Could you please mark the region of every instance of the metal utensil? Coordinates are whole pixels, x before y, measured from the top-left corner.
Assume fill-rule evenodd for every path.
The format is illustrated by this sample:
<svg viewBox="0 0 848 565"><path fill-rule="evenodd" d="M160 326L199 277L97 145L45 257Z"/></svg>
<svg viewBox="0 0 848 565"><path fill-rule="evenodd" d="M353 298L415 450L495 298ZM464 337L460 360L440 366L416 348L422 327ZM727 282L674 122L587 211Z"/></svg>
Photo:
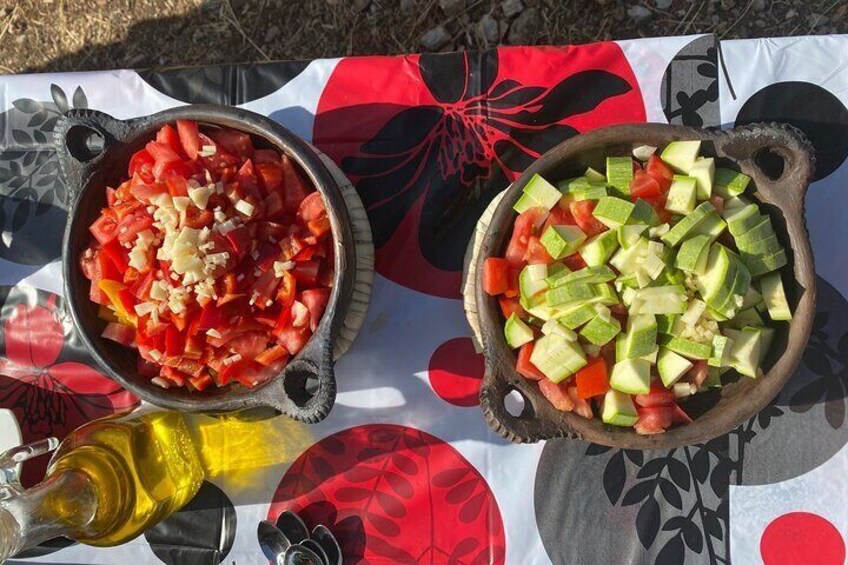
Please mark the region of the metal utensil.
<svg viewBox="0 0 848 565"><path fill-rule="evenodd" d="M289 539L273 524L266 520L263 520L258 523L257 534L258 540L263 553L272 563L276 563L280 562L280 558L291 545Z"/></svg>
<svg viewBox="0 0 848 565"><path fill-rule="evenodd" d="M282 532L292 545L297 544L309 538L309 531L306 525L298 515L291 511L285 511L276 519L276 527Z"/></svg>
<svg viewBox="0 0 848 565"><path fill-rule="evenodd" d="M342 565L342 552L339 544L337 540L330 530L325 525L318 525L312 530L311 539L321 547L327 557L327 561L328 565Z"/></svg>
<svg viewBox="0 0 848 565"><path fill-rule="evenodd" d="M308 539L301 542L300 546L311 550L320 557L324 565L330 565L329 558L326 553L322 547L319 543L312 539Z"/></svg>
<svg viewBox="0 0 848 565"><path fill-rule="evenodd" d="M322 558L312 550L301 545L294 545L286 550L283 561L284 565L323 565Z"/></svg>

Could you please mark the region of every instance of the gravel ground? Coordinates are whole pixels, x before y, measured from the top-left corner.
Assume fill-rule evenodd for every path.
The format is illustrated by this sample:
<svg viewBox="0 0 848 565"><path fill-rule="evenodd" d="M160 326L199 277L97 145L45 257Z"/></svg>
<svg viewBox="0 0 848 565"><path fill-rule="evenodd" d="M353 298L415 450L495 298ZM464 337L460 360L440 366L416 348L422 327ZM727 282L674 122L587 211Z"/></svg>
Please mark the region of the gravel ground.
<svg viewBox="0 0 848 565"><path fill-rule="evenodd" d="M0 0L0 73L89 70L119 68L153 68L235 62L484 48L500 44L570 44L601 40L714 32L722 38L739 38L836 33L848 33L848 0L649 0L642 2L613 0L143 0Z"/></svg>

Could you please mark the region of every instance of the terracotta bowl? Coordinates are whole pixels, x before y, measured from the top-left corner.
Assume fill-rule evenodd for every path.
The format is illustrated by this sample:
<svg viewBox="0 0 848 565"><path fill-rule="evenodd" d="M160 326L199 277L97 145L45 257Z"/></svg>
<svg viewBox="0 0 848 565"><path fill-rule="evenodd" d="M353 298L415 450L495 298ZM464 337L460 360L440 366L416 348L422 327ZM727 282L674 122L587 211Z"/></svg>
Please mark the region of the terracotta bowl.
<svg viewBox="0 0 848 565"><path fill-rule="evenodd" d="M477 283L473 286L486 369L480 395L481 405L486 421L493 430L513 442L530 442L559 437L578 438L603 445L633 449L664 449L704 442L728 432L753 416L775 397L796 369L810 334L816 299L815 272L804 216L804 196L813 172L812 150L804 137L791 127L772 124L755 125L724 131L701 130L661 124L615 126L597 130L571 138L546 153L529 167L508 189L495 210L472 266ZM691 424L675 427L662 434L647 436L637 434L633 429L606 425L598 417L588 420L573 413L557 411L542 395L535 382L523 378L515 371L516 355L505 343L502 317L496 300L482 291L482 263L488 256L502 256L516 215L512 208L528 180L536 173L552 180L578 176L589 166L603 171L605 155L628 154L638 145L664 146L673 140L702 139L702 155L715 157L717 166L735 168L752 177L753 181L746 194L761 203L763 212L769 214L777 234L789 257L789 263L783 270L792 272L792 277L783 276L794 319L781 325L763 368L765 375L757 379L741 377L717 390L697 395L687 400L686 409L695 418ZM515 417L505 407L505 397L516 390L525 401L521 413Z"/></svg>
<svg viewBox="0 0 848 565"><path fill-rule="evenodd" d="M334 349L345 330L345 318L352 307L357 261L357 248L348 211L339 183L314 148L282 126L263 116L238 108L209 105L195 105L176 108L124 122L98 111L76 109L68 113L57 126L54 140L68 189L68 221L64 237L63 260L65 303L89 352L105 368L107 375L144 400L168 409L211 412L270 407L298 420L311 423L325 419L335 401ZM164 389L139 376L137 370L138 352L99 337L106 323L98 317L98 306L88 299L89 283L79 267L79 257L92 239L88 228L105 205L105 185L116 186L125 173L130 156L153 138L160 127L177 119L194 119L203 125L233 128L251 134L255 146L276 149L288 155L322 195L326 203L335 244L335 278L327 309L318 327L304 348L280 374L253 388L236 385L191 392L182 388Z"/></svg>

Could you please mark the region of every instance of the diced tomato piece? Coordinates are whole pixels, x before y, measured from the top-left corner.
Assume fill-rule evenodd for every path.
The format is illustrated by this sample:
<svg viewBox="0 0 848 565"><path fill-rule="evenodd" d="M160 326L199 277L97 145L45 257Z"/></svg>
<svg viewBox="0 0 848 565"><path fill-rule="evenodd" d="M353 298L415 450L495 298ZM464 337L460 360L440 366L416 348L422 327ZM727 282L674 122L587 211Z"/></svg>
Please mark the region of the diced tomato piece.
<svg viewBox="0 0 848 565"><path fill-rule="evenodd" d="M649 199L655 199L660 197L662 193L660 183L652 176L643 172L637 172L630 183L630 199L635 202L638 198Z"/></svg>
<svg viewBox="0 0 848 565"><path fill-rule="evenodd" d="M133 183L131 190L133 196L138 199L141 200L149 201L160 195L168 192L167 186L163 186L161 183L153 182L149 184L139 183Z"/></svg>
<svg viewBox="0 0 848 565"><path fill-rule="evenodd" d="M567 392L574 405L574 412L584 418L590 419L594 416L592 407L588 400L579 398L576 386L572 380L567 387Z"/></svg>
<svg viewBox="0 0 848 565"><path fill-rule="evenodd" d="M253 154L253 146L249 134L237 130L226 128L222 128L210 132L211 137L230 154L239 156L242 160L251 158Z"/></svg>
<svg viewBox="0 0 848 565"><path fill-rule="evenodd" d="M575 253L571 255L566 257L563 262L567 267L573 271L579 270L588 266L585 261L579 253Z"/></svg>
<svg viewBox="0 0 848 565"><path fill-rule="evenodd" d="M710 201L716 209L718 213L723 215L724 211L724 200L721 196L715 195L711 195Z"/></svg>
<svg viewBox="0 0 848 565"><path fill-rule="evenodd" d="M546 378L544 378L539 381L539 390L556 409L562 411L572 411L575 405L573 400L568 393L566 382L555 383Z"/></svg>
<svg viewBox="0 0 848 565"><path fill-rule="evenodd" d="M204 332L207 330L219 327L223 322L221 308L219 308L215 302L209 302L201 311L198 324L199 324L198 330Z"/></svg>
<svg viewBox="0 0 848 565"><path fill-rule="evenodd" d="M181 161L181 158L178 152L167 144L164 144L157 141L151 141L146 144L145 148L155 161L160 163L175 162Z"/></svg>
<svg viewBox="0 0 848 565"><path fill-rule="evenodd" d="M280 279L276 278L274 269L265 272L255 281L251 289L251 299L255 308L262 310L270 306L269 302L273 302L273 298L277 290Z"/></svg>
<svg viewBox="0 0 848 565"><path fill-rule="evenodd" d="M655 154L649 158L645 168L645 172L659 182L662 192L667 192L672 183L674 172L660 157Z"/></svg>
<svg viewBox="0 0 848 565"><path fill-rule="evenodd" d="M543 234L548 227L552 225L576 225L576 222L567 205L563 206L564 205L557 204L551 211L543 226L538 233Z"/></svg>
<svg viewBox="0 0 848 565"><path fill-rule="evenodd" d="M515 220L511 237L505 253L505 258L513 268L522 268L524 264L524 257L526 253L530 237L536 234L538 230L548 217L548 211L543 208L531 208L520 214Z"/></svg>
<svg viewBox="0 0 848 565"><path fill-rule="evenodd" d="M199 131L197 122L190 120L177 120L176 122L179 141L183 150L188 157L192 160L196 159L198 153L201 149L201 143L199 135Z"/></svg>
<svg viewBox="0 0 848 565"><path fill-rule="evenodd" d="M695 385L698 388L702 387L708 376L709 370L708 362L705 360L698 360L693 362L693 366L687 373L684 378L685 381Z"/></svg>
<svg viewBox="0 0 848 565"><path fill-rule="evenodd" d="M301 294L300 301L309 309L310 320L309 324L310 330L314 332L318 325L325 310L330 297L330 289L326 288L305 289Z"/></svg>
<svg viewBox="0 0 848 565"><path fill-rule="evenodd" d="M214 220L214 215L211 209L201 210L193 206L189 206L185 212L185 226L195 229L199 229L211 226Z"/></svg>
<svg viewBox="0 0 848 565"><path fill-rule="evenodd" d="M186 177L175 175L170 175L164 180L168 191L171 196L188 196Z"/></svg>
<svg viewBox="0 0 848 565"><path fill-rule="evenodd" d="M519 296L520 291L519 286L519 280L520 270L518 269L509 268L507 278L507 288L504 294L506 297L510 298Z"/></svg>
<svg viewBox="0 0 848 565"><path fill-rule="evenodd" d="M499 298L499 305L502 313L505 318L509 318L513 313L517 314L522 317L525 313L523 308L520 303L517 297L509 298L503 296Z"/></svg>
<svg viewBox="0 0 848 565"><path fill-rule="evenodd" d="M100 261L100 272L102 277L111 280L122 280L124 274L128 268L128 253L115 239L101 247L98 253L98 261Z"/></svg>
<svg viewBox="0 0 848 565"><path fill-rule="evenodd" d="M264 332L255 331L257 332L248 332L240 335L232 340L227 344L230 349L244 358L252 360L265 350L269 339Z"/></svg>
<svg viewBox="0 0 848 565"><path fill-rule="evenodd" d="M153 167L152 172L155 179L161 180L171 175L183 176L187 178L193 176L194 172L194 168L191 162L179 160L180 161L156 161Z"/></svg>
<svg viewBox="0 0 848 565"><path fill-rule="evenodd" d="M592 215L597 202L589 199L570 203L570 210L577 224L586 235L587 237L591 237L600 234L609 228Z"/></svg>
<svg viewBox="0 0 848 565"><path fill-rule="evenodd" d="M672 407L668 406L657 406L647 407L637 406L638 419L634 427L636 432L643 435L648 435L662 433L671 426L674 412Z"/></svg>
<svg viewBox="0 0 848 565"><path fill-rule="evenodd" d="M279 156L276 162L256 162L254 166L258 178L267 193L272 193L279 190L283 181L283 169L279 162Z"/></svg>
<svg viewBox="0 0 848 565"><path fill-rule="evenodd" d="M530 358L532 354L534 346L534 342L529 342L521 347L518 354L516 368L517 372L527 379L534 380L547 380L547 377L537 368L531 363Z"/></svg>
<svg viewBox="0 0 848 565"><path fill-rule="evenodd" d="M274 217L285 209L285 204L283 196L279 191L275 192L270 192L264 199L263 203L265 210L266 217Z"/></svg>
<svg viewBox="0 0 848 565"><path fill-rule="evenodd" d="M121 243L127 243L134 242L138 233L150 228L154 222L153 218L144 211L139 211L124 218L118 225L117 233L118 239Z"/></svg>
<svg viewBox="0 0 848 565"><path fill-rule="evenodd" d="M106 326L100 336L125 346L130 346L133 344L135 337L135 329L129 326L120 323L110 322Z"/></svg>
<svg viewBox="0 0 848 565"><path fill-rule="evenodd" d="M486 293L493 296L505 293L508 288L509 265L505 259L494 257L490 257L485 259L483 267L482 281L483 289Z"/></svg>
<svg viewBox="0 0 848 565"><path fill-rule="evenodd" d="M525 262L529 264L552 264L554 260L541 243L539 237L533 236L529 236L527 250L524 257Z"/></svg>
<svg viewBox="0 0 848 565"><path fill-rule="evenodd" d="M253 259L254 265L264 272L269 269L280 255L281 251L278 245L275 245L268 241L260 241L256 249L255 259Z"/></svg>
<svg viewBox="0 0 848 565"><path fill-rule="evenodd" d="M117 237L117 225L114 220L105 215L101 215L92 224L89 229L93 235L101 245L105 245Z"/></svg>
<svg viewBox="0 0 848 565"><path fill-rule="evenodd" d="M179 155L182 151L182 147L178 133L171 125L166 124L156 133L156 143L166 146Z"/></svg>
<svg viewBox="0 0 848 565"><path fill-rule="evenodd" d="M316 260L298 262L292 272L299 285L301 284L310 287L316 285L320 263Z"/></svg>
<svg viewBox="0 0 848 565"><path fill-rule="evenodd" d="M307 226L310 233L317 237L321 237L330 233L331 228L330 219L326 216L308 222Z"/></svg>
<svg viewBox="0 0 848 565"><path fill-rule="evenodd" d="M287 307L291 305L295 298L296 290L296 279L290 271L284 271L280 280L278 288L276 301L284 307Z"/></svg>
<svg viewBox="0 0 848 565"><path fill-rule="evenodd" d="M576 393L578 398L583 399L587 399L604 394L610 389L607 366L603 357L590 359L587 364L576 373Z"/></svg>
<svg viewBox="0 0 848 565"><path fill-rule="evenodd" d="M257 233L258 238L266 240L273 238L279 241L287 235L289 230L288 226L278 223L270 221L261 221L257 222Z"/></svg>
<svg viewBox="0 0 848 565"><path fill-rule="evenodd" d="M676 403L672 408L672 423L682 423L684 424L692 422L692 418Z"/></svg>
<svg viewBox="0 0 848 565"><path fill-rule="evenodd" d="M306 327L299 328L292 326L287 326L278 332L275 328L275 335L278 344L282 346L292 355L297 355L306 344L311 336L310 330Z"/></svg>
<svg viewBox="0 0 848 565"><path fill-rule="evenodd" d="M676 397L673 391L664 387L662 383L658 380L654 380L651 385L649 394L637 395L633 399L638 406L646 407L669 406L676 402Z"/></svg>
<svg viewBox="0 0 848 565"><path fill-rule="evenodd" d="M323 199L320 193L316 191L306 196L302 202L301 202L297 211L297 217L304 223L316 220L326 215L326 211Z"/></svg>
<svg viewBox="0 0 848 565"><path fill-rule="evenodd" d="M281 155L281 164L283 172L283 179L282 186L285 204L286 209L294 211L299 209L301 202L306 198L310 191L299 173L295 164L288 155Z"/></svg>
<svg viewBox="0 0 848 565"><path fill-rule="evenodd" d="M116 190L110 187L106 187L106 200L108 206L113 206L116 200Z"/></svg>
<svg viewBox="0 0 848 565"><path fill-rule="evenodd" d="M293 261L300 262L308 261L312 259L315 254L316 250L316 246L310 246L304 248L297 253L292 259Z"/></svg>
<svg viewBox="0 0 848 565"><path fill-rule="evenodd" d="M256 356L255 361L261 365L268 366L275 362L288 357L288 352L282 345L276 344Z"/></svg>
<svg viewBox="0 0 848 565"><path fill-rule="evenodd" d="M131 293L141 301L145 300L149 297L149 293L155 278L154 272L152 269L148 269L145 275L139 278L130 288Z"/></svg>
<svg viewBox="0 0 848 565"><path fill-rule="evenodd" d="M146 182L153 182L152 170L155 160L146 149L141 149L132 155L129 162L128 169L128 176L133 177L138 175Z"/></svg>

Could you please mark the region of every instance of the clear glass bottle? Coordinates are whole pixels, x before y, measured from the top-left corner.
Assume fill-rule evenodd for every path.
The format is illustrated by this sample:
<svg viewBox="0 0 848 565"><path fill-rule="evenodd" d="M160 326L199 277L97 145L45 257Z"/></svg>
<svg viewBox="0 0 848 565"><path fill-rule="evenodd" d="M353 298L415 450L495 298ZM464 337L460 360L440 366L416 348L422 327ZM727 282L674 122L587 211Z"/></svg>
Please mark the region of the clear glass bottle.
<svg viewBox="0 0 848 565"><path fill-rule="evenodd" d="M183 415L176 412L137 412L129 415L123 414L94 421L75 430L59 445L55 438L10 450L0 456L0 563L19 552L55 537L64 536L90 545L103 546L116 545L132 539L191 500L203 482L204 474L197 450ZM16 469L22 461L51 451L59 446L51 460L45 480L31 489L22 489Z"/></svg>

